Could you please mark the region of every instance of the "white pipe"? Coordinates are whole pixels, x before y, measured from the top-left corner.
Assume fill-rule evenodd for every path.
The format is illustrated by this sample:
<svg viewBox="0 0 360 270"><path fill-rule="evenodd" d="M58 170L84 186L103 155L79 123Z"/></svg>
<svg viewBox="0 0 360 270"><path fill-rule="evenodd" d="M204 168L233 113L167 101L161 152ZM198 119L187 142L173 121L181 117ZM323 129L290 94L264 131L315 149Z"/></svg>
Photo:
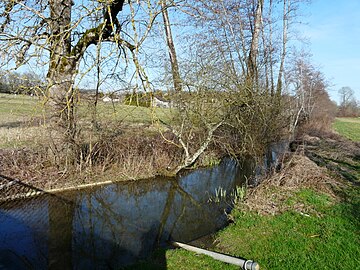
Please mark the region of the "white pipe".
<svg viewBox="0 0 360 270"><path fill-rule="evenodd" d="M211 257L217 260L227 263L239 266L243 269L246 270L258 270L260 269L258 264L257 263L250 260L246 260L234 257L229 256L227 255L214 252L203 249L189 245L183 243L177 242L171 242L175 247L179 247L199 254L203 254Z"/></svg>

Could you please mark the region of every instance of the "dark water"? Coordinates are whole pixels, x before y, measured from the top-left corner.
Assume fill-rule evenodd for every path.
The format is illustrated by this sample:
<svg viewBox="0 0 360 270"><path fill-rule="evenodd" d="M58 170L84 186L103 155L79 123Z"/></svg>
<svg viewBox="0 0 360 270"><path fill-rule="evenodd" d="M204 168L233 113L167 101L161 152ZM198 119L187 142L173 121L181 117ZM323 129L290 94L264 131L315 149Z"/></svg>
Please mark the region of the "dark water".
<svg viewBox="0 0 360 270"><path fill-rule="evenodd" d="M5 269L117 269L146 257L157 247L164 244L169 240L188 242L218 230L227 224L226 212L231 210L231 204L227 199L216 203L213 200L217 190L221 189L230 194L235 187L241 185L258 171L263 169L270 160L276 161L274 154L278 149L270 151L262 166L254 166L253 161L239 163L227 158L219 165L212 168L200 169L172 179L159 178L114 184L68 193L60 193L56 195L43 195L27 199L0 202L0 270Z"/></svg>
<svg viewBox="0 0 360 270"><path fill-rule="evenodd" d="M218 166L209 169L202 169L188 173L176 179L159 178L108 185L91 189L82 190L75 193L61 193L55 196L43 195L33 198L0 203L0 269L116 269L149 255L154 248L171 240L186 242L216 231L227 224L225 212L231 210L231 205L224 200L218 203L208 201L215 196L216 189L221 188L229 192L244 181L244 175L252 173L243 171L235 161L227 159Z"/></svg>

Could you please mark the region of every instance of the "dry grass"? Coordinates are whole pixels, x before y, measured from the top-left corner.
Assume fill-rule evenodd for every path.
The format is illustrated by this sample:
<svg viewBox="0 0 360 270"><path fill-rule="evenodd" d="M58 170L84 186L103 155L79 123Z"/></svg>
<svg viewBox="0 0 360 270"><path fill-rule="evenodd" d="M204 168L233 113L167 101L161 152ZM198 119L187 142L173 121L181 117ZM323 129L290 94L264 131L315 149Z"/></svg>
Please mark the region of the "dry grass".
<svg viewBox="0 0 360 270"><path fill-rule="evenodd" d="M245 205L252 210L261 214L270 214L272 215L286 211L290 207L285 203L295 192L304 188L308 188L325 193L335 198L332 187L333 187L337 184L335 180L329 176L327 169L319 166L304 155L299 153L295 154L291 154L287 157L282 170L273 174L266 179L258 186L250 190L245 201ZM304 212L303 205L295 205L296 210Z"/></svg>
<svg viewBox="0 0 360 270"><path fill-rule="evenodd" d="M0 149L0 173L10 177L18 179L37 188L45 190L72 187L81 185L107 181L115 181L132 180L151 177L158 175L164 175L179 164L181 156L181 149L173 144L167 143L158 133L154 134L149 133L144 137L144 130L129 130L129 128L119 134L108 134L102 135L91 143L84 143L79 150L77 161L74 165L67 168L62 167L51 159L51 155L47 146L40 144L34 147L10 149Z"/></svg>
<svg viewBox="0 0 360 270"><path fill-rule="evenodd" d="M336 179L343 179L346 184L359 185L360 181L360 165L359 161L360 153L360 144L341 137L333 132L323 133L321 138L304 135L294 142L293 146L298 146L295 153L285 155L282 170L271 175L258 186L249 192L245 205L249 208L257 212L264 214L273 214L286 211L290 206L285 202L297 192L302 189L311 189L317 192L321 192L335 198L334 187L338 187L341 183ZM295 205L298 211L303 212L302 205Z"/></svg>
<svg viewBox="0 0 360 270"><path fill-rule="evenodd" d="M2 149L6 148L8 149L10 148L15 149L20 147L24 147L30 145L37 145L42 142L44 142L45 137L46 133L45 127L41 126L32 126L25 124L20 126L12 127L4 127L0 128L0 148Z"/></svg>

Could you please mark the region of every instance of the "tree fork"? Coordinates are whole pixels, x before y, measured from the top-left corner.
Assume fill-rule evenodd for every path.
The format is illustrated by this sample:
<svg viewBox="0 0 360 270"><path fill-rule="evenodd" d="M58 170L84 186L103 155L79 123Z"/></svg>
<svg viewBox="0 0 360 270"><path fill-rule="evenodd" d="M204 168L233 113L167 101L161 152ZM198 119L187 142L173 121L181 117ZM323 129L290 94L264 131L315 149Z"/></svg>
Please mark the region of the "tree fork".
<svg viewBox="0 0 360 270"><path fill-rule="evenodd" d="M50 26L49 44L50 58L49 67L47 75L48 104L47 108L49 113L49 129L52 142L52 148L56 158L57 155L65 155L66 160L74 160L77 148L76 143L78 132L76 122L76 105L77 99L74 84L75 77L78 71L79 64L87 48L91 45L103 41L118 41L119 45L127 47L133 51L133 46L127 42L119 39L120 25L116 17L123 7L124 0L115 0L104 6L104 11L103 22L91 29L89 29L81 36L76 44L72 47L71 40L71 34L72 28L71 19L72 7L74 4L72 0L49 0L50 18L49 26Z"/></svg>

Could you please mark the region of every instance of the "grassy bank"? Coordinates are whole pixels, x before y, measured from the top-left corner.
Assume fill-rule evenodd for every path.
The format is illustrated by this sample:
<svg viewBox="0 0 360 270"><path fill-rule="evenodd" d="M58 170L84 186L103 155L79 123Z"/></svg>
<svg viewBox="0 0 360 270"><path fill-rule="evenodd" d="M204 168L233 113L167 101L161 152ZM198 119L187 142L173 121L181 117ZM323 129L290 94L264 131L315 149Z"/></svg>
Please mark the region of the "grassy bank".
<svg viewBox="0 0 360 270"><path fill-rule="evenodd" d="M291 197L282 203L289 205L289 209L283 213L272 216L259 214L251 212L234 211L235 223L219 233L218 238L219 243L218 250L238 256L255 259L264 269L357 269L360 263L359 234L359 190L348 190L343 194L347 196L346 200L339 202L327 195L316 192L311 189L303 189L294 193ZM299 204L307 211L299 211L295 208Z"/></svg>
<svg viewBox="0 0 360 270"><path fill-rule="evenodd" d="M303 154L295 154L288 156L284 163L282 171L275 173L255 189L250 190L245 201L238 204L232 212L230 217L233 222L226 228L214 235L214 244L209 249L224 253L257 261L263 269L358 269L360 264L360 190L359 186L360 150L359 144L335 136L330 138L313 138L304 145ZM237 269L236 267L216 261L206 256L200 256L184 250L163 250L155 253L151 259L129 268L133 269ZM357 133L356 125L350 125L348 134L352 138L356 138ZM336 124L349 123L349 120L338 119ZM344 129L337 130L345 135Z"/></svg>

